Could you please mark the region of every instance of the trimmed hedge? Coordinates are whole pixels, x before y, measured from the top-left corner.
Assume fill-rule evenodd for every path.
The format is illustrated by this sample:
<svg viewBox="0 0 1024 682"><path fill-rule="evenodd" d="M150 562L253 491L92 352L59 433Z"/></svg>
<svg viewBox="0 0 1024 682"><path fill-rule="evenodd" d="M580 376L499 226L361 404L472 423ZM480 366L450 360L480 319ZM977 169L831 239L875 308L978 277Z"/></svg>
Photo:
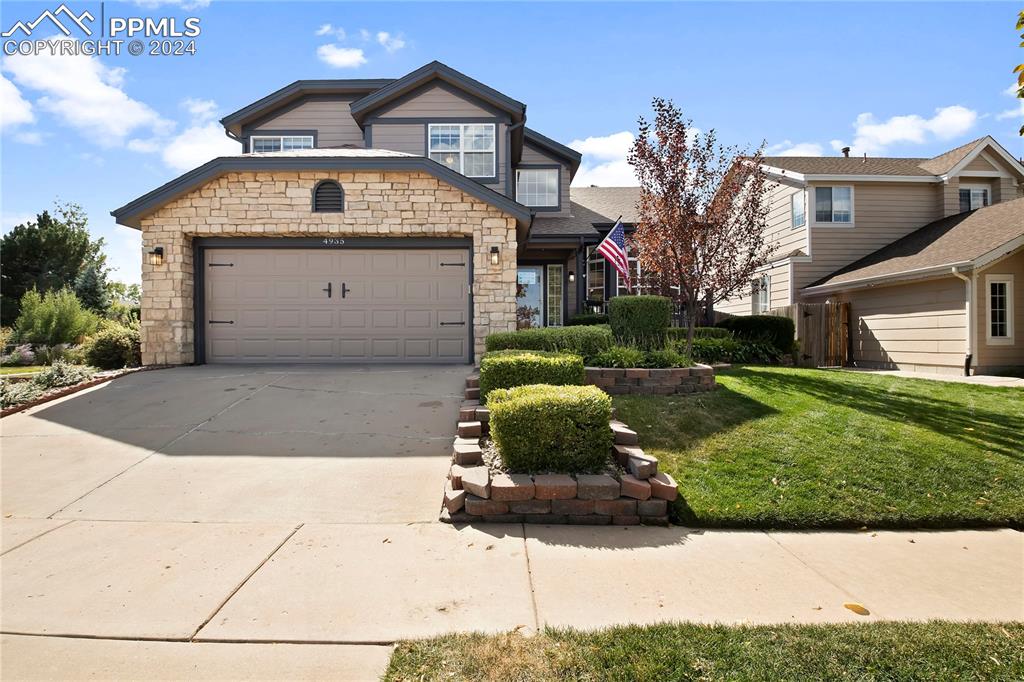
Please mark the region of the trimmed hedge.
<svg viewBox="0 0 1024 682"><path fill-rule="evenodd" d="M735 338L740 339L766 342L775 347L780 353L789 353L795 346L795 326L792 318L770 315L752 315L750 316L740 316L724 319L715 326L731 331Z"/></svg>
<svg viewBox="0 0 1024 682"><path fill-rule="evenodd" d="M570 318L568 324L570 326L600 325L601 324L609 324L609 318L607 314L599 313L579 313Z"/></svg>
<svg viewBox="0 0 1024 682"><path fill-rule="evenodd" d="M484 354L480 364L479 384L481 402L487 402L490 393L495 390L540 383L554 385L582 385L585 379L584 360L576 354L531 351L506 351Z"/></svg>
<svg viewBox="0 0 1024 682"><path fill-rule="evenodd" d="M695 327L694 332L694 339L705 338L731 338L732 334L728 329L717 327ZM687 336L687 327L671 327L666 330L668 341L685 341Z"/></svg>
<svg viewBox="0 0 1024 682"><path fill-rule="evenodd" d="M141 365L141 341L139 329L125 326L112 322L96 335L85 346L85 358L90 365L103 369L117 369Z"/></svg>
<svg viewBox="0 0 1024 682"><path fill-rule="evenodd" d="M674 348L668 348L644 351L637 348L626 346L615 346L594 357L590 366L606 368L662 368L687 367L693 364L688 357Z"/></svg>
<svg viewBox="0 0 1024 682"><path fill-rule="evenodd" d="M727 362L732 363L777 364L780 360L783 353L773 345L765 341L758 341L727 338L694 338L692 353L695 360L705 363ZM680 351L686 342L678 342Z"/></svg>
<svg viewBox="0 0 1024 682"><path fill-rule="evenodd" d="M617 342L628 345L636 345L646 349L660 348L664 346L666 331L671 324L672 310L672 302L668 297L645 295L616 296L609 301L609 319L612 332Z"/></svg>
<svg viewBox="0 0 1024 682"><path fill-rule="evenodd" d="M498 389L491 395L490 431L504 464L513 472L532 473L584 473L601 471L608 463L613 437L609 425L611 414L611 398L596 386L567 386L527 385L509 389Z"/></svg>
<svg viewBox="0 0 1024 682"><path fill-rule="evenodd" d="M552 327L520 330L515 332L498 332L488 335L485 342L487 352L509 349L566 352L574 353L586 358L590 358L613 345L613 336L609 329L599 326L576 326L574 327Z"/></svg>

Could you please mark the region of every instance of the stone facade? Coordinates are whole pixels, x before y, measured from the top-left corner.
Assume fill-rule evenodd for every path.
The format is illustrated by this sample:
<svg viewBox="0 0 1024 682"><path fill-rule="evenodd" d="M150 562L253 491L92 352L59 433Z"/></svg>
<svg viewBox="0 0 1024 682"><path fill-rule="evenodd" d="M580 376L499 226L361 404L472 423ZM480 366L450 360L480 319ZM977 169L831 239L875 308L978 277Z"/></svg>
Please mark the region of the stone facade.
<svg viewBox="0 0 1024 682"><path fill-rule="evenodd" d="M610 395L669 395L711 391L717 388L714 375L714 369L709 365L697 364L691 367L664 369L647 369L643 368L627 369L586 367L586 383L597 386Z"/></svg>
<svg viewBox="0 0 1024 682"><path fill-rule="evenodd" d="M193 237L314 237L318 236L409 237L471 237L473 242L473 323L476 355L483 353L485 337L491 332L515 330L516 219L425 172L324 171L272 172L231 172L173 200L142 220L144 252L158 246L164 247L164 264L155 267L144 261L142 275L142 364L188 364L194 361L193 259L192 242ZM346 210L342 213L312 213L310 196L317 181L335 179L345 188ZM502 249L499 265L490 264L489 249L496 245Z"/></svg>

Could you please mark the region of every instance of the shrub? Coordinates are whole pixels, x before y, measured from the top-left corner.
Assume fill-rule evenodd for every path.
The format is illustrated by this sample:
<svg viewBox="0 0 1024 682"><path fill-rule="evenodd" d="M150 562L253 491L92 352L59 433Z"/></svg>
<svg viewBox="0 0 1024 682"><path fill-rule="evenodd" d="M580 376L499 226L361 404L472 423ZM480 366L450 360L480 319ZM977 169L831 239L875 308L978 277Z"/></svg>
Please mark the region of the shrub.
<svg viewBox="0 0 1024 682"><path fill-rule="evenodd" d="M482 359L480 365L480 398L482 402L487 402L490 393L494 390L532 384L567 385L583 385L585 377L584 364L581 357L573 354L527 351L488 353Z"/></svg>
<svg viewBox="0 0 1024 682"><path fill-rule="evenodd" d="M609 324L609 318L607 314L597 313L578 313L580 314L573 315L568 322L569 326L594 325Z"/></svg>
<svg viewBox="0 0 1024 682"><path fill-rule="evenodd" d="M705 338L694 340L692 352L693 358L699 362L708 363L728 362L733 363L774 364L778 362L782 353L772 345L764 341L742 340L730 338Z"/></svg>
<svg viewBox="0 0 1024 682"><path fill-rule="evenodd" d="M638 349L628 346L615 346L593 357L592 366L607 368L632 368L639 367L644 358L644 352Z"/></svg>
<svg viewBox="0 0 1024 682"><path fill-rule="evenodd" d="M491 434L504 463L511 471L537 473L545 472L580 473L600 471L608 462L612 438L609 422L611 415L611 398L596 386L565 386L529 385L510 389L500 389L492 393L490 423Z"/></svg>
<svg viewBox="0 0 1024 682"><path fill-rule="evenodd" d="M33 376L32 382L44 390L75 385L91 378L94 373L90 367L72 365L63 361L59 360L50 366Z"/></svg>
<svg viewBox="0 0 1024 682"><path fill-rule="evenodd" d="M499 332L488 335L486 339L486 348L487 352L507 349L570 352L587 359L612 346L613 340L610 329L598 326L578 326L574 327L552 327L522 330L514 332Z"/></svg>
<svg viewBox="0 0 1024 682"><path fill-rule="evenodd" d="M43 388L30 381L12 382L8 381L4 381L0 383L0 407L6 408L18 405L33 400L38 397L44 392Z"/></svg>
<svg viewBox="0 0 1024 682"><path fill-rule="evenodd" d="M795 345L795 326L792 318L770 315L753 315L728 318L719 322L717 326L731 331L736 339L766 342L783 354L791 352Z"/></svg>
<svg viewBox="0 0 1024 682"><path fill-rule="evenodd" d="M14 347L10 353L4 356L0 364L8 366L14 365L19 366L27 366L35 364L36 360L36 355L30 344L21 344Z"/></svg>
<svg viewBox="0 0 1024 682"><path fill-rule="evenodd" d="M728 329L717 327L695 327L694 332L694 339L707 338L731 338L732 334ZM687 329L684 327L671 327L666 330L666 335L669 342L685 341L687 337Z"/></svg>
<svg viewBox="0 0 1024 682"><path fill-rule="evenodd" d="M108 323L100 332L86 343L84 353L86 361L90 364L101 369L118 369L130 366L138 366L141 362L141 341L139 329L121 325L116 323Z"/></svg>
<svg viewBox="0 0 1024 682"><path fill-rule="evenodd" d="M616 343L635 345L648 349L659 348L664 346L666 331L670 327L672 312L672 304L670 299L660 296L639 295L635 296L619 296L611 299L609 303L609 320Z"/></svg>
<svg viewBox="0 0 1024 682"><path fill-rule="evenodd" d="M21 301L21 312L15 324L17 341L52 346L73 342L95 331L99 323L99 318L93 313L85 309L73 292L67 289L51 291L41 295L35 290L27 291Z"/></svg>
<svg viewBox="0 0 1024 682"><path fill-rule="evenodd" d="M654 350L645 352L640 366L646 368L666 368L685 367L693 364L688 357L681 353L669 348L661 350Z"/></svg>

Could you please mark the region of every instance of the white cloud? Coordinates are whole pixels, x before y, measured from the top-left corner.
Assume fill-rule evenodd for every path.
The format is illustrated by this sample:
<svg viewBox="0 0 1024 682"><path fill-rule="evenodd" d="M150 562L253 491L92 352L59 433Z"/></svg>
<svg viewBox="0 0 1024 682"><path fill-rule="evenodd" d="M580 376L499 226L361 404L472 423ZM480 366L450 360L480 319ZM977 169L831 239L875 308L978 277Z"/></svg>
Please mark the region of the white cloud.
<svg viewBox="0 0 1024 682"><path fill-rule="evenodd" d="M628 131L622 131L605 136L574 140L567 145L583 154L582 163L573 180L575 186L636 186L638 182L633 171L626 158L635 138L634 134Z"/></svg>
<svg viewBox="0 0 1024 682"><path fill-rule="evenodd" d="M359 30L360 39L364 42L368 42L371 37L371 33L367 29L363 28Z"/></svg>
<svg viewBox="0 0 1024 682"><path fill-rule="evenodd" d="M0 75L0 130L6 130L19 125L34 122L35 118L31 103L23 98L17 87L8 79Z"/></svg>
<svg viewBox="0 0 1024 682"><path fill-rule="evenodd" d="M38 131L21 131L15 133L14 138L16 141L24 144L39 145L43 143L44 137L47 136Z"/></svg>
<svg viewBox="0 0 1024 682"><path fill-rule="evenodd" d="M367 63L363 50L358 48L348 48L342 47L332 44L327 44L317 47L317 55L321 61L335 68L355 68Z"/></svg>
<svg viewBox="0 0 1024 682"><path fill-rule="evenodd" d="M163 147L162 158L165 164L178 171L191 170L216 157L241 153L241 149L238 143L230 139L225 135L223 127L215 121L191 126L167 142Z"/></svg>
<svg viewBox="0 0 1024 682"><path fill-rule="evenodd" d="M400 34L396 36L384 31L376 33L377 42L384 47L387 52L392 54L404 48L406 44L404 39Z"/></svg>
<svg viewBox="0 0 1024 682"><path fill-rule="evenodd" d="M216 101L190 98L187 98L181 102L181 106L189 113L193 123L205 123L214 120L217 115L217 106Z"/></svg>
<svg viewBox="0 0 1024 682"><path fill-rule="evenodd" d="M822 156L824 151L821 144L809 142L794 143L789 140L784 140L783 142L767 147L765 151L766 155L775 156Z"/></svg>
<svg viewBox="0 0 1024 682"><path fill-rule="evenodd" d="M890 146L900 144L925 144L933 139L948 140L960 136L969 131L977 121L978 112L959 105L954 105L936 109L934 117L926 118L916 114L894 116L884 121L877 121L871 112L859 114L854 124L855 133L854 140L850 145L855 154L867 153L874 155L884 153ZM840 148L846 144L839 140L833 140L831 144L833 148Z"/></svg>
<svg viewBox="0 0 1024 682"><path fill-rule="evenodd" d="M91 137L100 146L119 146L126 137L138 130L148 130L156 134L168 134L173 128L173 123L161 117L149 106L128 96L122 88L126 69L106 67L98 58L89 56L57 56L47 53L30 56L15 55L4 59L4 68L21 87L40 91L45 94L37 100L38 107L53 114L66 124Z"/></svg>
<svg viewBox="0 0 1024 682"><path fill-rule="evenodd" d="M1019 86L1015 83L1004 90L1003 94L1015 99L1016 105L1014 108L1008 109L1001 112L996 115L996 120L1002 120L1020 118L1024 118L1024 98L1018 98L1018 92Z"/></svg>
<svg viewBox="0 0 1024 682"><path fill-rule="evenodd" d="M335 27L330 23L325 23L320 25L320 26L315 33L316 36L332 36L337 40L341 41L346 39L347 35L343 27Z"/></svg>

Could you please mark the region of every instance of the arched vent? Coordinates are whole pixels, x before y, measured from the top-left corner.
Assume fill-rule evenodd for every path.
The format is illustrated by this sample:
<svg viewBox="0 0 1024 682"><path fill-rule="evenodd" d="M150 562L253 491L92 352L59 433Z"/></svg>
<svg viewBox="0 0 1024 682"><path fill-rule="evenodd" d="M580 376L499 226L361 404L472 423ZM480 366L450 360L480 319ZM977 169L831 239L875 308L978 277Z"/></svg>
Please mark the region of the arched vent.
<svg viewBox="0 0 1024 682"><path fill-rule="evenodd" d="M339 183L329 180L325 180L317 184L313 192L313 206L312 210L315 212L344 212L344 193Z"/></svg>

